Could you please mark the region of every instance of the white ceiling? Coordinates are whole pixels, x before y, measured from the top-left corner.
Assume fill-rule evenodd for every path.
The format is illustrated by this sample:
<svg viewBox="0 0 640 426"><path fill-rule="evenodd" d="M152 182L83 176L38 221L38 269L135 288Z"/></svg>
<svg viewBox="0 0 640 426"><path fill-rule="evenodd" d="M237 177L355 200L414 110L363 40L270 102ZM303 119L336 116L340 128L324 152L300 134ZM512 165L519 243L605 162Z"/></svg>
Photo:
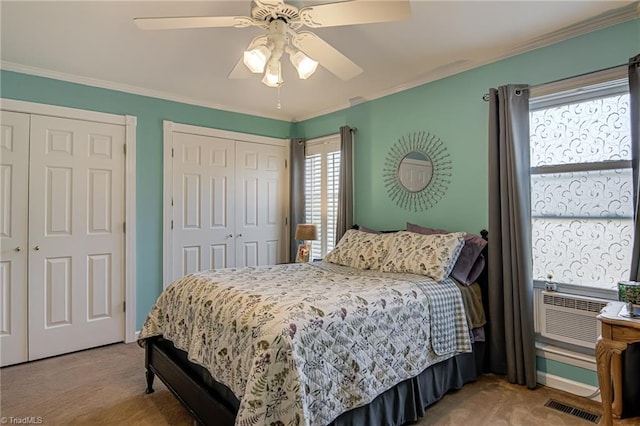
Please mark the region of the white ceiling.
<svg viewBox="0 0 640 426"><path fill-rule="evenodd" d="M228 80L227 76L251 40L263 31L255 27L149 31L140 30L132 23L133 17L250 15L249 0L219 1L131 1L1 1L0 3L2 68L250 114L293 121L297 121L347 107L364 99L371 99L421 84L569 37L639 16L640 9L636 1L437 1L411 0L412 17L409 21L316 29L312 30L364 69L364 73L349 81L342 81L321 67L309 80L299 80L288 60L282 60L284 84L280 90L281 108L277 108L278 90L264 86L258 74L247 80ZM289 1L299 7L331 1Z"/></svg>

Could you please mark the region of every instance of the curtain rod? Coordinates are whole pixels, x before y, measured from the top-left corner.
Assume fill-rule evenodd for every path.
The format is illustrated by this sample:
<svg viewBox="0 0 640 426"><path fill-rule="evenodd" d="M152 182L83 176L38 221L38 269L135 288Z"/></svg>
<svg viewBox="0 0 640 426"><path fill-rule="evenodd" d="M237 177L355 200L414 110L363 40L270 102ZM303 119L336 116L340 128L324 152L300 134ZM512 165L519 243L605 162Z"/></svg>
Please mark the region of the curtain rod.
<svg viewBox="0 0 640 426"><path fill-rule="evenodd" d="M341 134L340 133L340 131L336 132L338 133L332 133L318 136L314 136L313 138L310 139L318 139ZM357 132L357 128L354 127L350 127L350 131L353 133L355 133ZM305 140L309 140L309 138L304 138Z"/></svg>
<svg viewBox="0 0 640 426"><path fill-rule="evenodd" d="M572 76L562 78L531 86L528 88L536 88L542 86L556 83L575 78L586 76L592 74L611 70L617 68L636 64L640 64L640 60L632 61L617 65L604 68L597 70L584 73ZM485 101L489 101L489 93L485 93L482 98Z"/></svg>

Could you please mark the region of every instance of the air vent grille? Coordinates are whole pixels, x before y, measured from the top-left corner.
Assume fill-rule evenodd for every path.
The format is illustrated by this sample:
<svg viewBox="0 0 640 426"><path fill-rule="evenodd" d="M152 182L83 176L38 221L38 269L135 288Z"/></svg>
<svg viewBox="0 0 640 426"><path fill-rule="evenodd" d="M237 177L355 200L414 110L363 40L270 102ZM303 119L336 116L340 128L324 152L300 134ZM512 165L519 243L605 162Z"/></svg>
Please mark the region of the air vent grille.
<svg viewBox="0 0 640 426"><path fill-rule="evenodd" d="M543 303L547 305L551 305L589 312L599 313L606 305L604 302L588 300L548 294L543 294Z"/></svg>
<svg viewBox="0 0 640 426"><path fill-rule="evenodd" d="M582 409L568 405L552 399L549 399L545 405L545 406L565 413L588 421L595 424L599 422L601 416L598 414L592 413Z"/></svg>
<svg viewBox="0 0 640 426"><path fill-rule="evenodd" d="M593 349L601 330L601 326L596 317L609 302L608 300L580 296L563 293L536 290L537 298L535 315L536 319L536 331L546 338Z"/></svg>

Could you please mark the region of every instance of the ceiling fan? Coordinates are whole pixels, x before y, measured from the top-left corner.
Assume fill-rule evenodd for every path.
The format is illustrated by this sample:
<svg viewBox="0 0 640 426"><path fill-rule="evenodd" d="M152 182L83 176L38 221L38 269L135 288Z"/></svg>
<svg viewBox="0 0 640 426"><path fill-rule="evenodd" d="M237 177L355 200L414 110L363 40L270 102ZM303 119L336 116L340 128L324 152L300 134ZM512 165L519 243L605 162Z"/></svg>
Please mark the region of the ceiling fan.
<svg viewBox="0 0 640 426"><path fill-rule="evenodd" d="M311 6L299 8L280 0L253 0L254 5L251 9L251 16L150 17L134 19L135 24L142 30L185 29L219 27L245 28L251 26L256 26L266 30L266 34L254 38L228 77L233 78L248 78L252 73L264 73L263 83L271 87L280 87L282 83L280 58L287 52L301 79L306 79L314 73L318 63L344 81L363 73L363 69L311 31L296 31L304 26L315 28L397 21L409 19L411 14L409 0L355 0Z"/></svg>

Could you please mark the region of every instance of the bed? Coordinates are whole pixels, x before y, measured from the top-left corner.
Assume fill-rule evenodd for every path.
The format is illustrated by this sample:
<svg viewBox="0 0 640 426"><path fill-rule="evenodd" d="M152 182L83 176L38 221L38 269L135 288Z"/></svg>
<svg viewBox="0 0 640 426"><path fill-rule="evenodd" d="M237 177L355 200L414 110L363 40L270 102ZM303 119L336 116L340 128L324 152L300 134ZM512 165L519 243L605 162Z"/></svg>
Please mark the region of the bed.
<svg viewBox="0 0 640 426"><path fill-rule="evenodd" d="M159 297L141 331L139 342L145 349L147 393L153 392L153 381L156 374L190 411L199 423L210 425L400 425L423 416L426 408L448 392L476 379L482 370L483 348L481 327L475 328L483 314L470 315L473 296L478 294L482 284L464 285L449 277L437 282L427 276L350 267L327 262L313 262L241 269L205 271L186 276L169 286Z"/></svg>

